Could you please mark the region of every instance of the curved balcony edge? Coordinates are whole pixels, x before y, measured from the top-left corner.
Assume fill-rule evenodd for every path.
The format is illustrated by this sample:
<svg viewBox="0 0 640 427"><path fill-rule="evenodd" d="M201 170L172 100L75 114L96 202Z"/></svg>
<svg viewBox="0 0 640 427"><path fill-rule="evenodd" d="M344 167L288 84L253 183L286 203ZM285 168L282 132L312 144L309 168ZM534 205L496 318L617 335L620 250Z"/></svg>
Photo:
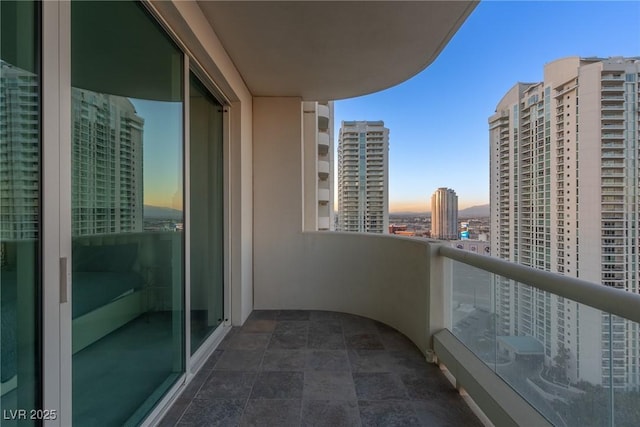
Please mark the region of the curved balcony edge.
<svg viewBox="0 0 640 427"><path fill-rule="evenodd" d="M433 333L445 327L443 320L449 304L444 304L444 291L442 286L430 286L430 275L439 273L433 271L436 251L439 245L429 241L395 236L359 233L319 232L305 232L291 236L293 245L285 252L272 252L256 258L254 292L254 309L303 309L336 311L359 315L385 323L401 332L414 342L423 354L427 355ZM436 307L441 313L430 312L430 307ZM442 299L442 304L433 304L434 299Z"/></svg>

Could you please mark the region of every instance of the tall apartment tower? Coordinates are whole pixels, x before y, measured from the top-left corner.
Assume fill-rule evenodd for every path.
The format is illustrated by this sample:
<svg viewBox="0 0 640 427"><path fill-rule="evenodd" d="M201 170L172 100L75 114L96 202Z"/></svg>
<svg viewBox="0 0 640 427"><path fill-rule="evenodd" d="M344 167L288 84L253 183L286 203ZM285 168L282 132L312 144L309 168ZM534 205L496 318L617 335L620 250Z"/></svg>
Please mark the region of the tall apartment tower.
<svg viewBox="0 0 640 427"><path fill-rule="evenodd" d="M491 160L491 253L503 259L637 293L639 289L640 164L639 103L640 58L588 58L568 57L547 64L544 69L544 81L537 83L519 83L506 93L489 119ZM615 317L610 323L608 316L564 299L532 290L524 286L498 282L495 295L499 335L529 335L543 344L545 359L549 364L561 349L569 350L568 376L573 381L583 380L608 386L612 374L614 387L631 390L640 389L638 325ZM601 328L583 328L583 323L600 324Z"/></svg>
<svg viewBox="0 0 640 427"><path fill-rule="evenodd" d="M435 239L446 240L454 240L458 239L458 198L454 190L449 188L441 187L435 191L431 198L431 237Z"/></svg>
<svg viewBox="0 0 640 427"><path fill-rule="evenodd" d="M388 159L389 129L385 128L383 121L342 121L339 138L338 155L338 198L339 208L338 231L388 233Z"/></svg>
<svg viewBox="0 0 640 427"><path fill-rule="evenodd" d="M143 132L144 120L137 115L133 105L128 99L122 97L102 94L75 88L72 90L73 104L72 116L73 154L72 186L75 196L72 208L72 228L74 236L130 232L139 232L143 230Z"/></svg>
<svg viewBox="0 0 640 427"><path fill-rule="evenodd" d="M334 229L334 185L333 181L334 169L334 146L333 142L334 110L333 101L319 102L305 101L303 105L304 117L304 207L304 229L308 231L325 231Z"/></svg>

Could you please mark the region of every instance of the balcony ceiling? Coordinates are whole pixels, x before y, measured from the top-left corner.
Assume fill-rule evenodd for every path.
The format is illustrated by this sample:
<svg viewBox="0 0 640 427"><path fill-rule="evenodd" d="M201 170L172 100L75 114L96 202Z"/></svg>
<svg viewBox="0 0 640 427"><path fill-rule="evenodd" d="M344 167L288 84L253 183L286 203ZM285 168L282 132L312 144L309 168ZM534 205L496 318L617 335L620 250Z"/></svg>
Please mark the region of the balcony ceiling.
<svg viewBox="0 0 640 427"><path fill-rule="evenodd" d="M308 100L327 100L348 98L375 92L403 82L426 68L437 56L476 6L477 1L220 1L199 1L199 6L238 69L252 94L256 96L300 96Z"/></svg>

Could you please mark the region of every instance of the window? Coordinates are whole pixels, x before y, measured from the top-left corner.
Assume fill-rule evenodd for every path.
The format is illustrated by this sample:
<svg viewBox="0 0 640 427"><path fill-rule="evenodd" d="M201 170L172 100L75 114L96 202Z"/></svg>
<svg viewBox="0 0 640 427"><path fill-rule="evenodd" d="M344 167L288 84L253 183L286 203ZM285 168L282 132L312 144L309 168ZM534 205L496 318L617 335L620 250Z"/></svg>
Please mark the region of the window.
<svg viewBox="0 0 640 427"><path fill-rule="evenodd" d="M86 128L88 132L73 131L72 169L87 171L84 176L74 175L72 197L73 216L84 212L85 221L73 223L72 314L73 355L72 360L73 390L73 425L113 425L138 424L184 371L183 300L184 226L183 203L183 55L138 2L82 2L71 3L72 93L72 129Z"/></svg>

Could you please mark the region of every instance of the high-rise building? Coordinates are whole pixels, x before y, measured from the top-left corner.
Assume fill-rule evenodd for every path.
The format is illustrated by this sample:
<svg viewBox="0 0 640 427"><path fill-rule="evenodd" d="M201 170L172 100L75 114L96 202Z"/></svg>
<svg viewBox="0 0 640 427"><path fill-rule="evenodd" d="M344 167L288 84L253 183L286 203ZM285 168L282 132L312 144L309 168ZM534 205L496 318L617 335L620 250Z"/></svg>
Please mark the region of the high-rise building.
<svg viewBox="0 0 640 427"><path fill-rule="evenodd" d="M334 160L333 128L334 120L334 110L332 101L319 102L307 101L303 103L304 117L304 166L305 230L312 231L318 230L325 231L334 229L334 186L333 182Z"/></svg>
<svg viewBox="0 0 640 427"><path fill-rule="evenodd" d="M640 166L636 160L640 149L638 91L640 76L640 58L588 58L568 57L547 64L544 69L544 81L537 83L517 83L501 100L494 115L489 118L491 161L491 252L500 258L637 293L639 288L638 221L640 217L639 190ZM521 286L497 281L496 304L499 334L532 336L543 345L545 358L550 363L559 351L569 354L567 372L570 379L608 385L612 374L615 388L638 389L640 385L638 344L626 346L615 343L638 342L638 325L615 317L610 321L609 317L586 307ZM595 357L577 359L587 348Z"/></svg>
<svg viewBox="0 0 640 427"><path fill-rule="evenodd" d="M135 108L129 100L123 97L102 94L76 88L72 90L73 159L72 182L74 194L73 205L72 229L75 236L139 231L143 231L143 132L144 120L136 114Z"/></svg>
<svg viewBox="0 0 640 427"><path fill-rule="evenodd" d="M383 121L342 121L339 138L338 155L338 175L339 231L388 233L388 157L389 129L385 128Z"/></svg>
<svg viewBox="0 0 640 427"><path fill-rule="evenodd" d="M431 198L431 237L435 239L446 240L456 240L459 238L458 233L458 198L454 190L442 186L435 191Z"/></svg>

